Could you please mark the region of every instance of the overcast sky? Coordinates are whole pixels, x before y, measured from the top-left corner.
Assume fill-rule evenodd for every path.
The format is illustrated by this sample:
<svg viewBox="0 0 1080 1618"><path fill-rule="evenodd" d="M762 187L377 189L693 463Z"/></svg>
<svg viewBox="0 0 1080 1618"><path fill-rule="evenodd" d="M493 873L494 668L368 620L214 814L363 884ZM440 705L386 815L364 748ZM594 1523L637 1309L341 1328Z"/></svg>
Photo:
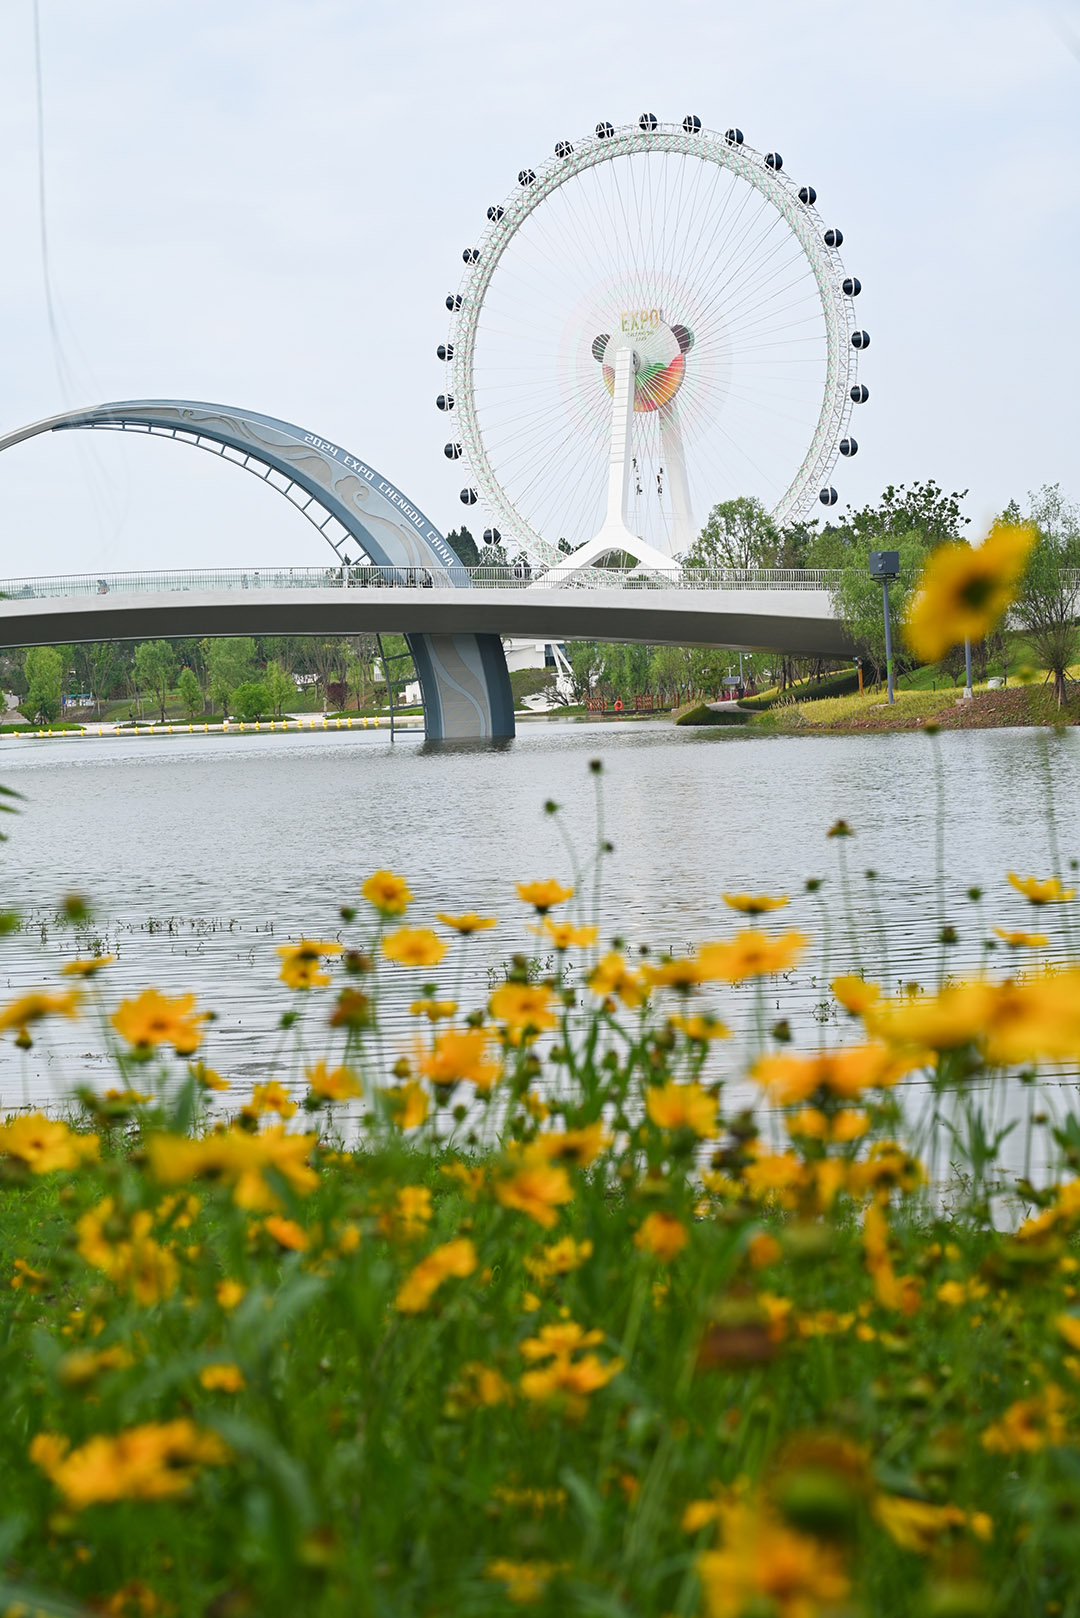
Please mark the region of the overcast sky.
<svg viewBox="0 0 1080 1618"><path fill-rule="evenodd" d="M434 350L446 332L445 294L459 282L462 252L521 168L604 120L697 115L713 130L737 121L754 147L782 151L788 172L817 186L820 205L845 232L844 261L864 282L859 312L874 341L861 372L873 399L859 417L860 456L834 475L843 502L874 499L888 483L933 477L949 489L969 488L973 523L1047 481L1080 498L1080 2L1066 0L909 0L889 6L853 0L666 0L554 0L529 8L499 0L369 5L356 0L40 0L50 261L65 372L59 376L47 319L40 242L32 0L0 0L0 207L4 224L0 308L0 431L76 405L139 397L177 397L247 406L300 424L352 449L404 489L444 531L461 521L460 477L441 454L446 424L433 405L443 377ZM176 445L75 432L28 442L0 456L1 575L146 567L321 562L325 543L281 500L235 470Z"/></svg>

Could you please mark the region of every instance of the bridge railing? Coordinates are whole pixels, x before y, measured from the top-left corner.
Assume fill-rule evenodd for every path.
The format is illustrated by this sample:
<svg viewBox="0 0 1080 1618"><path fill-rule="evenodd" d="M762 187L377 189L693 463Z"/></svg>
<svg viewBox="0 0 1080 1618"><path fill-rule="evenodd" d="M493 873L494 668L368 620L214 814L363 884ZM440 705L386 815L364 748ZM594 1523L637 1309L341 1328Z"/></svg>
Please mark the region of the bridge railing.
<svg viewBox="0 0 1080 1618"><path fill-rule="evenodd" d="M533 570L529 565L437 567L378 566L358 564L347 567L282 567L199 570L173 570L30 577L0 580L0 598L23 599L139 593L205 592L310 589L459 588L522 590L535 586L575 590L622 589L630 590L787 591L828 589L840 575L829 570L761 569L757 570L703 569L640 570L550 568Z"/></svg>

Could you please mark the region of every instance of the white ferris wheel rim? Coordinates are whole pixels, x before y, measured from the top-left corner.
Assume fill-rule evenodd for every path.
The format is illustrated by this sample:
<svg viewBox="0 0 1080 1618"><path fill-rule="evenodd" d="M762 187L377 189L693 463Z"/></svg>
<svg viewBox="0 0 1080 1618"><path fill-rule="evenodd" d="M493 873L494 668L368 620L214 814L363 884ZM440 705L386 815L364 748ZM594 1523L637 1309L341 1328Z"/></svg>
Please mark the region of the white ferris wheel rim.
<svg viewBox="0 0 1080 1618"><path fill-rule="evenodd" d="M534 178L513 188L479 237L459 286L449 334L453 357L447 361L448 382L462 453L474 483L497 523L504 525L515 541L553 561L559 554L551 540L539 533L506 492L486 448L477 406L474 381L475 349L485 298L501 260L524 223L560 188L581 173L619 157L649 153L694 156L713 163L753 186L785 219L813 274L823 315L826 346L826 376L818 419L804 459L771 514L778 526L800 517L818 497L835 464L852 409L851 392L858 375L858 352L851 340L856 327L852 300L841 288L846 273L837 247L826 244L824 222L813 203L801 202L795 182L767 162L765 153L715 132L659 122L654 129L637 124L614 127L610 135L596 133L558 145L571 147L567 156L553 156L533 171Z"/></svg>

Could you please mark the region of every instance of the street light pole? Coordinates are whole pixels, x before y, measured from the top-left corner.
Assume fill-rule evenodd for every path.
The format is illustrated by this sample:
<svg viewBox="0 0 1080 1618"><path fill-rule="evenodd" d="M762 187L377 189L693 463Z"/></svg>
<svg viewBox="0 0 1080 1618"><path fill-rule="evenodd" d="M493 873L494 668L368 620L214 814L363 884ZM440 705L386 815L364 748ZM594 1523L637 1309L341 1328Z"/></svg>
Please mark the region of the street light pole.
<svg viewBox="0 0 1080 1618"><path fill-rule="evenodd" d="M882 582L888 701L890 705L895 703L894 678L892 652L889 589L889 581L899 576L899 551L876 551L869 554L869 568L871 576Z"/></svg>
<svg viewBox="0 0 1080 1618"><path fill-rule="evenodd" d="M965 689L964 694L965 698L973 698L972 674L972 655L970 638L965 638Z"/></svg>

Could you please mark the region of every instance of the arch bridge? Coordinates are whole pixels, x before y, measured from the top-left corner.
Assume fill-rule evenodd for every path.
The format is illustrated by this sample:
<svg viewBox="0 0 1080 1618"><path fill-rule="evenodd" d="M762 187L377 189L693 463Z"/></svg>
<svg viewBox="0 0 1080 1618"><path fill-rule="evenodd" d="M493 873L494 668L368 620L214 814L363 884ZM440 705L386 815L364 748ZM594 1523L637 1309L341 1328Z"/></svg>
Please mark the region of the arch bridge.
<svg viewBox="0 0 1080 1618"><path fill-rule="evenodd" d="M174 638L211 635L401 633L408 641L420 682L429 739L497 738L514 734L513 702L500 636L665 643L834 657L850 655L854 648L835 612L828 574L821 572L552 569L535 576L515 568L466 568L424 514L374 469L329 441L273 418L208 404L142 400L54 416L0 437L0 452L38 434L84 427L164 436L209 451L252 473L293 503L330 543L336 558L331 567L263 568L15 578L0 582L0 645L8 647L114 639Z"/></svg>

